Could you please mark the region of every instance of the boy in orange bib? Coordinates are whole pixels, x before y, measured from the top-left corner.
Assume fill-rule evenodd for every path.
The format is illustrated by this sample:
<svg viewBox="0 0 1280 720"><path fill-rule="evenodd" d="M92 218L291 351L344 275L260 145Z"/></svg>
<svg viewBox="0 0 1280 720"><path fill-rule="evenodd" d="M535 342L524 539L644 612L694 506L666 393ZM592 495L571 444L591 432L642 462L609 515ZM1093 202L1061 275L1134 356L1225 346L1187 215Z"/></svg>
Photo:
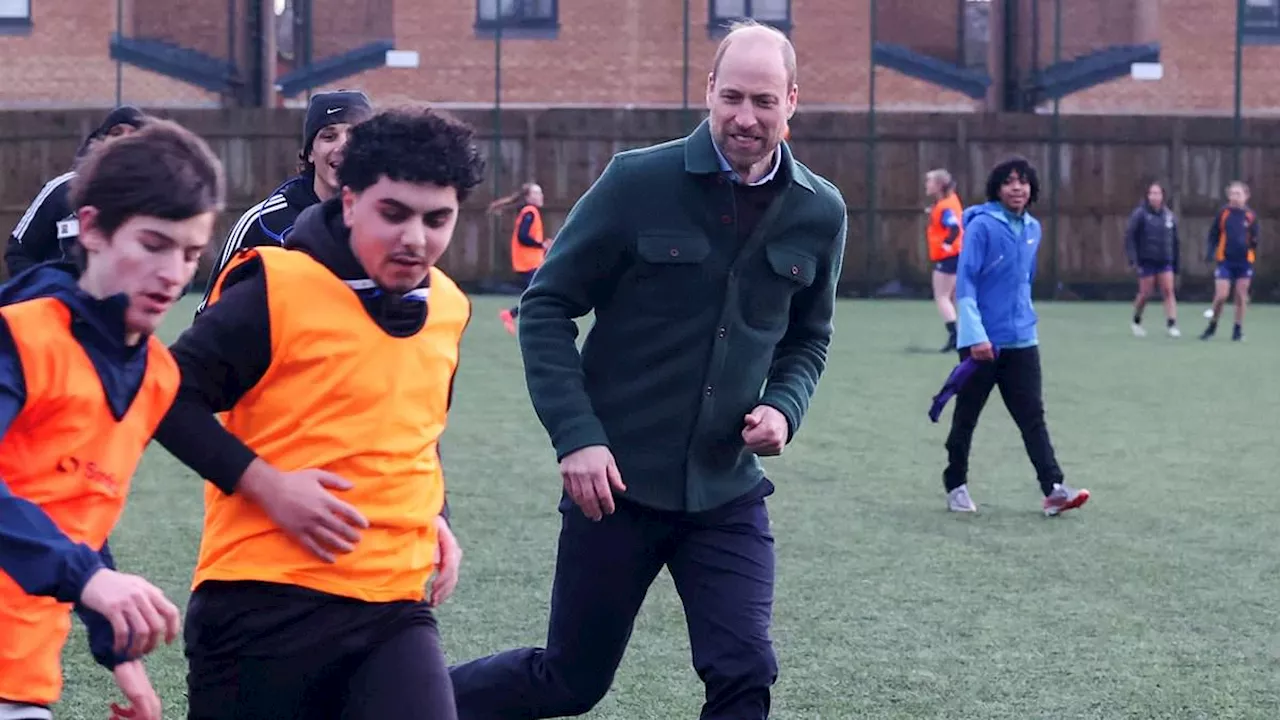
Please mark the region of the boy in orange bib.
<svg viewBox="0 0 1280 720"><path fill-rule="evenodd" d="M341 194L303 211L283 247L258 247L236 255L214 282L206 309L172 348L183 372L180 396L156 436L167 449L206 478L204 527L185 628L190 720L270 718L449 720L455 717L453 694L432 609L448 597L456 581L460 552L445 519L445 491L438 442L445 425L462 334L472 315L468 298L435 264L450 243L461 203L481 180L483 164L469 127L428 109L383 112L353 127L339 172Z"/></svg>
<svg viewBox="0 0 1280 720"><path fill-rule="evenodd" d="M73 180L70 195L81 230L73 263L44 263L20 274L0 289L0 716L8 720L48 720L62 690L61 654L69 633L73 607L87 625L94 658L109 670L133 707L116 710L140 720L160 720L162 707L138 658L177 635L180 614L159 590L139 577L115 572L107 540L124 508L133 473L157 425L173 403L180 382L177 364L153 332L192 278L224 197L220 164L201 139L176 124L154 120L140 131L94 150Z"/></svg>

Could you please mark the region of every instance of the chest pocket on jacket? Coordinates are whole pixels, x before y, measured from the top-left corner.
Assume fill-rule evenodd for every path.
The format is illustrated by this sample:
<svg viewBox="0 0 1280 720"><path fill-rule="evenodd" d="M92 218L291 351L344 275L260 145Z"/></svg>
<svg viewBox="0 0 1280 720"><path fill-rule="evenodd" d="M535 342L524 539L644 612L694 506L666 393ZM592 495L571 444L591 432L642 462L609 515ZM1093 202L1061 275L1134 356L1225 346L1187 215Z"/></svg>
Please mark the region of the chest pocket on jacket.
<svg viewBox="0 0 1280 720"><path fill-rule="evenodd" d="M749 326L763 330L775 330L786 325L790 315L791 301L794 294L812 285L815 279L817 270L817 259L809 253L790 246L773 244L764 246L767 270L760 281L748 281L740 287L744 320Z"/></svg>
<svg viewBox="0 0 1280 720"><path fill-rule="evenodd" d="M701 303L710 302L713 286L707 275L706 264L711 248L707 238L694 234L664 233L640 233L637 238L636 252L638 259L634 274L636 298L644 310L660 314L677 314L687 312Z"/></svg>

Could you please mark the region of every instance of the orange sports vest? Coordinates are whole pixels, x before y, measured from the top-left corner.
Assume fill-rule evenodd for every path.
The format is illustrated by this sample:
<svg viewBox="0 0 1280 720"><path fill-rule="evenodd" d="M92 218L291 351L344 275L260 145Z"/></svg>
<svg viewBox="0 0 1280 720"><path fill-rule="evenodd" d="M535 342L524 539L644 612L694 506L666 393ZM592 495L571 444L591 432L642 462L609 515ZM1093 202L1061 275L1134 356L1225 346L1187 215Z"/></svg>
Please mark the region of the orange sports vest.
<svg viewBox="0 0 1280 720"><path fill-rule="evenodd" d="M530 214L534 217L530 231L530 236L540 243L545 242L543 224L541 214L537 207L532 205L525 205L517 215L511 238L511 253L513 270L518 273L534 271L542 264L545 254L545 247L530 247L520 244L518 237L520 225L525 215Z"/></svg>
<svg viewBox="0 0 1280 720"><path fill-rule="evenodd" d="M960 254L963 238L962 228L948 250L942 242L950 235L950 229L942 225L942 215L945 210L951 209L958 222L963 215L963 206L960 199L956 193L952 192L946 197L936 202L931 209L927 232L928 249L930 261L937 262Z"/></svg>
<svg viewBox="0 0 1280 720"><path fill-rule="evenodd" d="M141 388L122 420L116 421L107 403L100 378L85 350L70 332L71 312L59 299L40 298L0 308L0 314L8 324L24 371L27 398L24 406L0 442L0 475L15 495L39 505L71 540L100 549L114 528L124 508L133 474L156 428L175 399L180 384L179 368L167 349L154 335L147 340L147 368ZM59 699L62 688L61 654L70 629L72 605L45 596L29 596L7 575L0 571L0 698L21 703L51 705Z"/></svg>
<svg viewBox="0 0 1280 720"><path fill-rule="evenodd" d="M262 379L223 417L226 428L271 465L284 472L308 468L323 469L350 480L355 486L337 496L356 507L370 523L355 550L327 564L285 534L257 505L206 485L204 526L192 589L207 581L261 581L288 584L370 602L421 600L434 566L436 519L443 507L444 481L436 444L445 427L451 383L458 362L460 341L471 314L469 299L441 270L431 268L427 321L417 334L404 338L391 337L374 322L355 293L331 271L305 253L271 246L241 252L226 266L211 295L209 305L216 303L229 271L252 258L260 257L266 278L272 359Z"/></svg>

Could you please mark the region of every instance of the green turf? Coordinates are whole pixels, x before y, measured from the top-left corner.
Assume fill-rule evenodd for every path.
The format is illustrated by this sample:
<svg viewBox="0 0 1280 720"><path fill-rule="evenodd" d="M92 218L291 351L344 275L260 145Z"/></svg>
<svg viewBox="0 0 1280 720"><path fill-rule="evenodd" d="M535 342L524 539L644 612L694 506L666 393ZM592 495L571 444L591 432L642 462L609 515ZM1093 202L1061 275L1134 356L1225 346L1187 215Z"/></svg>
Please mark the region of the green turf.
<svg viewBox="0 0 1280 720"><path fill-rule="evenodd" d="M1280 718L1280 625L1274 607L1280 592L1276 551L1280 496L1276 483L1275 402L1280 396L1280 307L1253 307L1247 343L1198 342L1200 305L1184 306L1183 339L1163 337L1158 306L1149 316L1150 338L1132 338L1126 308L1117 304L1041 305L1048 425L1069 480L1094 491L1094 500L1080 512L1052 521L1040 517L1038 489L1016 432L996 396L975 440L971 488L982 513L964 518L945 513L939 478L945 424L930 425L924 412L953 359L917 350L937 346L943 332L929 303L843 302L828 373L797 441L768 467L779 489L770 502L780 558L774 633L781 666L774 717L807 719L920 718ZM504 298L476 298L447 439L446 464L455 525L466 554L460 588L441 615L449 655L457 660L543 639L556 533L559 482L551 452L524 393L517 347L494 317ZM201 483L160 449L150 451L112 547L121 565L156 581L182 606L199 536ZM696 718L702 690L693 672L680 607L667 575L653 587L611 694L589 717L598 720ZM102 718L114 693L109 676L91 664L79 629L67 654L68 681L60 718ZM178 644L154 654L148 665L172 719L185 716L184 663ZM169 331L191 313L183 306Z"/></svg>

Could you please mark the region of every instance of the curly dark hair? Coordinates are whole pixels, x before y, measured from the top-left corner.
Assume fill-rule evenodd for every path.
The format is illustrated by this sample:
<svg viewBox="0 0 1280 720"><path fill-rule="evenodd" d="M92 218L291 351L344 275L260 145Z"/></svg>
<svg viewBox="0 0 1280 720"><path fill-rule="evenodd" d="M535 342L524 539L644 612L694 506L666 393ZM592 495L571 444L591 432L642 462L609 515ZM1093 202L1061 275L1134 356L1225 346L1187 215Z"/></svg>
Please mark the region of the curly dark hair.
<svg viewBox="0 0 1280 720"><path fill-rule="evenodd" d="M464 201L483 180L485 162L474 139L475 131L471 126L445 113L426 106L410 106L384 110L353 127L338 172L339 183L359 193L374 184L383 176L396 182L429 183L456 189L459 201Z"/></svg>
<svg viewBox="0 0 1280 720"><path fill-rule="evenodd" d="M1039 196L1040 185L1036 169L1026 157L1015 155L1001 162L992 169L988 177L986 187L986 194L989 201L1000 202L1000 189L1009 178L1015 173L1029 184L1030 188L1028 200L1028 207L1034 204Z"/></svg>

